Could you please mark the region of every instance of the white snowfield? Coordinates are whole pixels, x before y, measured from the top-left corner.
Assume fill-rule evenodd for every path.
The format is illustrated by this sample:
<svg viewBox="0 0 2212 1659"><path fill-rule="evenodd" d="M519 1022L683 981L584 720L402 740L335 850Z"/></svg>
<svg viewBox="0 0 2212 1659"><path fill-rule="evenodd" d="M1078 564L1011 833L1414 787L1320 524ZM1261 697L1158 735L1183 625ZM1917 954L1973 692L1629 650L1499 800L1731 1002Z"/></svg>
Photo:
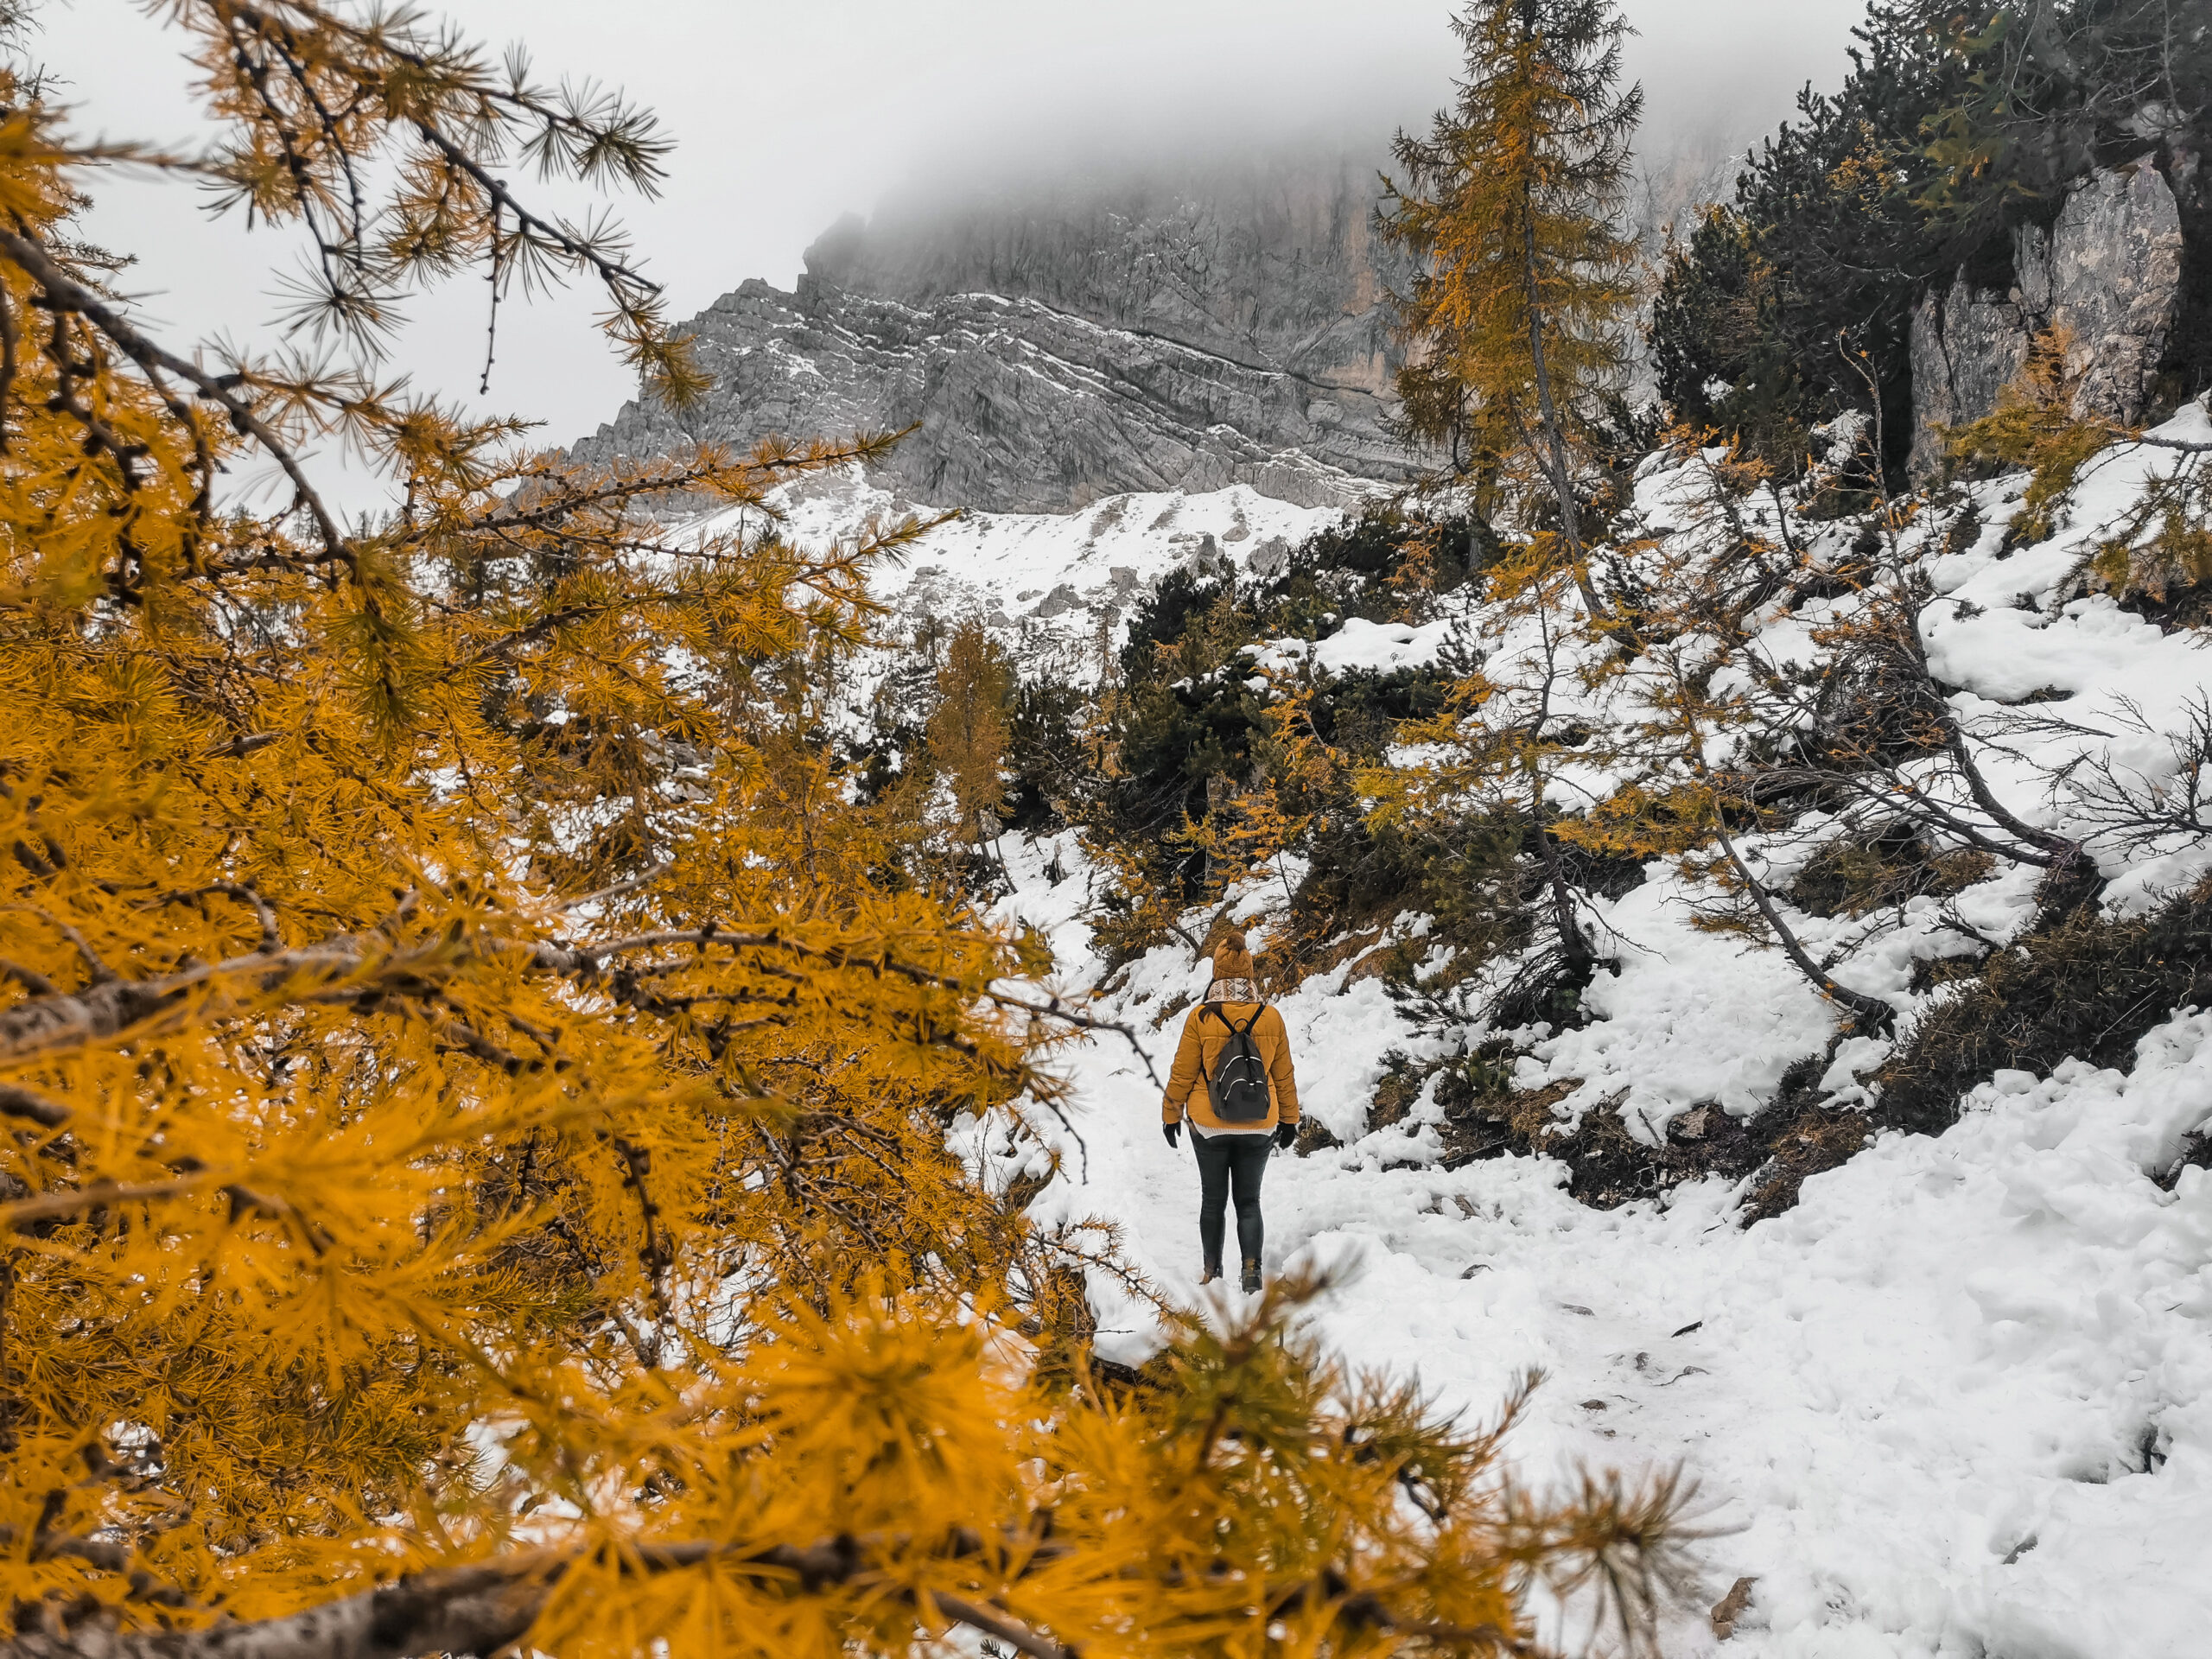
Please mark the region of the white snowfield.
<svg viewBox="0 0 2212 1659"><path fill-rule="evenodd" d="M1300 542L1344 517L1337 507L1301 507L1240 486L1208 493L1135 493L1107 497L1073 514L969 512L938 527L911 556L879 570L874 590L904 624L982 617L1001 633L1025 664L1049 655L1058 671L1081 682L1096 679L1101 621L1109 645L1117 647L1135 601L1172 570L1186 566L1261 577L1279 572ZM850 472L775 492L771 498L785 516L784 533L797 545L822 545L850 535L868 518L932 517L935 509L896 499ZM726 525L728 515L702 521L710 528Z"/></svg>
<svg viewBox="0 0 2212 1659"><path fill-rule="evenodd" d="M2212 1010L2178 1009L2143 1039L2126 1074L2067 1061L2050 1078L2000 1071L1940 1137L1887 1135L1840 1169L1809 1179L1794 1211L1745 1229L1740 1185L1714 1178L1607 1212L1574 1203L1554 1160L1508 1156L1443 1170L1433 1098L1372 1133L1364 1115L1389 1051L1434 1054L1441 1039L1414 1033L1376 980L1335 969L1282 998L1306 1107L1346 1144L1269 1166L1268 1269L1321 1265L1335 1277L1311 1317L1351 1361L1418 1375L1443 1409L1484 1417L1526 1370L1548 1378L1508 1449L1523 1477L1683 1465L1702 1492L1707 1593L1670 1630L1667 1652L1785 1659L2201 1659L2212 1655L2212 1172L2176 1166L2188 1135L2212 1128ZM2008 805L2030 821L2088 837L2123 913L2193 883L2208 864L2199 840L2101 845L2094 759L2152 788L2172 780L2171 736L2212 689L2203 635L2162 632L2101 595L2069 596L2080 561L2159 456L2137 449L2092 466L2067 527L2044 544L1999 554L2019 480L1974 486L1980 537L1945 553L1946 517L1911 532L1939 595L1923 620L1932 664ZM1518 1084L1580 1080L1564 1113L1611 1097L1654 1139L1694 1103L1756 1113L1791 1062L1829 1051L1837 1018L1771 947L1691 927L1684 879L1658 864L1641 888L1591 908L1611 932L1620 972L1597 978L1581 1030L1529 1035ZM1203 988L1206 969L1179 946L1157 950L1114 977L1102 1012L1139 1030L1144 1053L1109 1035L1071 1051L1073 1134L1053 1133L1065 1172L1031 1207L1041 1221L1102 1215L1122 1224L1132 1260L1172 1299L1198 1305L1197 1179L1188 1154L1162 1143L1159 1095L1183 1016L1154 1017ZM1837 977L1895 1003L1910 1031L1915 962L1975 948L1917 899L1878 928L1790 914L1815 953L1841 944ZM1087 867L1071 836L1011 853L1017 889L1001 912L1051 936L1065 988L1106 981L1089 937ZM1263 666L1394 667L1433 656L1450 628L1345 627L1316 646L1275 641ZM2032 918L2037 871L2012 869L1961 894L1957 914L2001 947ZM1638 495L1649 531L1676 551L1706 531L1694 478L1654 469ZM961 544L962 570L1049 592L1088 531L1035 527L1028 550L1061 561L1022 580L990 566L993 530ZM1159 1340L1145 1306L1094 1283L1103 1353L1134 1363ZM1492 626L1479 608L1453 621L1484 638L1491 675L1510 683L1537 650L1525 624ZM1812 627L1846 601L1766 618L1758 645L1778 664L1813 652ZM1890 1045L1863 1037L1836 1046L1821 1087L1848 1105ZM969 1147L998 1180L1046 1156L991 1124ZM1740 1578L1756 1581L1733 1637L1718 1640L1704 1614ZM1811 849L1803 836L1748 849L1781 882ZM1577 711L1594 721L1635 718L1633 675ZM1262 929L1281 886L1255 884L1238 912ZM2196 409L2165 432L2212 438ZM1607 781L1595 773L1558 782L1562 798Z"/></svg>
<svg viewBox="0 0 2212 1659"><path fill-rule="evenodd" d="M1343 989L1339 969L1283 1001L1305 1102L1350 1144L1303 1158L1275 1154L1267 1181L1268 1270L1323 1265L1338 1276L1313 1316L1323 1338L1354 1363L1419 1376L1442 1410L1484 1418L1526 1370L1547 1377L1509 1450L1523 1477L1682 1465L1700 1484L1704 1524L1727 1531L1702 1547L1709 1608L1741 1576L1757 1579L1750 1611L1724 1648L1694 1608L1669 1634L1671 1656L1722 1651L1766 1659L2196 1659L2212 1645L2212 1172L2187 1167L2171 1192L2153 1181L2212 1112L2212 1013L2180 1014L2144 1041L2132 1076L2069 1064L2046 1083L2011 1072L1976 1092L1959 1124L1940 1138L1889 1135L1840 1170L1809 1179L1796 1211L1745 1230L1733 1212L1742 1190L1717 1178L1608 1212L1578 1205L1555 1161L1514 1157L1438 1168L1433 1108L1365 1136L1360 1122L1387 1048L1417 1048L1375 979ZM1135 1264L1174 1300L1198 1305L1196 1170L1160 1136L1160 1090L1126 1042L1102 1036L1068 1064L1079 1085L1064 1174L1031 1208L1041 1222L1102 1214L1122 1224ZM1182 1016L1148 1029L1160 1003L1202 989L1206 972L1178 947L1143 958L1105 1010L1139 1028L1153 1070L1165 1079ZM1081 872L1047 886L1046 846L1017 858L1022 886L1005 911L1051 931L1071 982L1090 969ZM1148 1310L1095 1282L1103 1354L1138 1363L1158 1341ZM1741 944L1745 1001L1800 1001L1791 977ZM1010 1166L978 1153L1005 1179L1039 1153L1025 1148Z"/></svg>
<svg viewBox="0 0 2212 1659"><path fill-rule="evenodd" d="M2019 475L1973 486L1966 493L1981 527L1970 547L1941 551L1958 513L1929 513L1904 538L1940 594L1923 620L1929 661L1993 789L2023 820L2083 839L2111 883L2105 903L2114 913L2140 912L2212 869L2212 838L2179 835L2145 845L2107 839L2113 779L2143 792L2172 786L2178 771L2173 741L2212 701L2212 643L2202 632L2164 633L2102 593L2069 597L2079 566L2138 493L2147 470L2175 466L2173 452L2132 448L2090 463L2065 526L2046 541L2007 554L1999 549L2025 485ZM1674 1116L1708 1101L1738 1116L1758 1111L1791 1062L1825 1049L1835 1014L1778 956L1682 925L1693 892L1667 866L1653 865L1649 881L1622 899L1589 901L1590 929L1618 971L1600 975L1585 995L1594 1023L1535 1042L1515 1076L1520 1088L1578 1079L1561 1109L1572 1116L1601 1100L1620 1100L1624 1118L1656 1144ZM1350 622L1318 644L1278 639L1257 654L1262 667L1391 671L1433 660L1455 634L1483 646L1504 709L1526 709L1543 676L1541 626L1529 617L1492 618L1479 606L1417 627ZM1980 943L1948 924L1938 900L1921 896L1878 925L1804 914L1782 901L1786 920L1844 983L1908 1011L1924 1001L1908 988L1921 961L1974 953ZM1694 467L1658 466L1656 456L1637 486L1640 526L1656 540L1647 565L1696 556L1720 535ZM1549 696L1559 717L1627 732L1651 715L1652 676L1636 671L1592 692L1573 677L1590 648L1566 646ZM2037 870L2003 865L1994 876L1957 896L1955 912L1984 938L2006 944L2034 918ZM1771 613L1752 645L1777 671L1810 661L1815 628L1842 620L1867 601L1853 595ZM1745 849L1776 887L1785 886L1821 840L1826 820L1807 818L1783 841L1747 836ZM1853 1079L1880 1065L1891 1046L1863 1038L1842 1045L1822 1084L1842 1098L1864 1098ZM1604 797L1621 779L1616 768L1567 766L1548 797L1569 812ZM2212 418L2194 404L2158 435L2212 442ZM1836 552L1859 532L1849 522L1811 533ZM1720 731L1708 743L1717 757L1733 738ZM1715 685L1747 677L1730 665Z"/></svg>

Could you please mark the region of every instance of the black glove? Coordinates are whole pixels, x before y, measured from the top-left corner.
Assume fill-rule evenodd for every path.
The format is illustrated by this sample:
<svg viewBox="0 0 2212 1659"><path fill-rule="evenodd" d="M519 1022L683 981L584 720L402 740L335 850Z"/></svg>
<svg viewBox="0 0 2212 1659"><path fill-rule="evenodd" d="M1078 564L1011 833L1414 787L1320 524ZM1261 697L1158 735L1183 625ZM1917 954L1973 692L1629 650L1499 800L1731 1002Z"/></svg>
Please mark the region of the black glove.
<svg viewBox="0 0 2212 1659"><path fill-rule="evenodd" d="M1162 1131L1164 1138L1171 1148L1178 1148L1179 1145L1179 1137L1183 1123L1179 1120L1162 1123Z"/></svg>
<svg viewBox="0 0 2212 1659"><path fill-rule="evenodd" d="M1286 1122L1279 1124L1274 1133L1274 1144L1281 1148L1288 1149L1294 1146L1298 1135L1299 1127L1297 1123Z"/></svg>

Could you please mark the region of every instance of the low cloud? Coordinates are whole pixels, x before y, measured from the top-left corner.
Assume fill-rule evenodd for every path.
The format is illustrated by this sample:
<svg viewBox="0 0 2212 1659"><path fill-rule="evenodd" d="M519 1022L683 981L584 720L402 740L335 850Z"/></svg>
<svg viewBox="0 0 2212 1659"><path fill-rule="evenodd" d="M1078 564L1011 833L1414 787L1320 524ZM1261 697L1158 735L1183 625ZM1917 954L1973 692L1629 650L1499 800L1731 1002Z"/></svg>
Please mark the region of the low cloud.
<svg viewBox="0 0 2212 1659"><path fill-rule="evenodd" d="M602 0L435 0L429 8L493 48L525 42L541 75L616 85L658 113L678 145L661 196L613 203L678 316L696 312L749 276L789 286L808 245L842 215L987 176L1200 159L1208 166L1304 146L1376 159L1396 127L1421 124L1450 93L1455 49L1440 0L1119 0L1113 5L1038 4L1035 0L662 0L615 27ZM1629 67L1647 86L1646 166L1680 174L1771 130L1805 79L1834 87L1863 0L1626 0L1637 39ZM491 397L474 395L483 350L482 283L461 280L418 302L395 365L466 406L539 416L550 441L591 430L629 395L629 375L593 338L594 296L578 291L505 308ZM203 219L191 189L118 173L94 181L92 239L142 257L123 279L168 338L270 338L277 273L301 257L301 239ZM83 133L189 145L201 134L176 35L130 0L54 0L35 48L63 81ZM532 185L537 197L581 212L584 200Z"/></svg>

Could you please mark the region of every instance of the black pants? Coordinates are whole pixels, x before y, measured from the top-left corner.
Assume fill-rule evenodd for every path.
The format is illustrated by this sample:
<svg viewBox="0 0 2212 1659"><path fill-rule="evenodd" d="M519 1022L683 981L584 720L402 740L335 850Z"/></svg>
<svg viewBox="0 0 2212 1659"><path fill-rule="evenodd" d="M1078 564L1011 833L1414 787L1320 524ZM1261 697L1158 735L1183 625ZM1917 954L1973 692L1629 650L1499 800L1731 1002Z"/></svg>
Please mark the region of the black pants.
<svg viewBox="0 0 2212 1659"><path fill-rule="evenodd" d="M1271 1135L1231 1134L1206 1136L1193 1130L1192 1137L1202 1184L1200 1229L1205 1262L1212 1268L1220 1266L1224 1239L1225 1207L1234 1192L1240 1256L1255 1262L1262 1255L1263 1224L1260 1204L1261 1185L1272 1145Z"/></svg>

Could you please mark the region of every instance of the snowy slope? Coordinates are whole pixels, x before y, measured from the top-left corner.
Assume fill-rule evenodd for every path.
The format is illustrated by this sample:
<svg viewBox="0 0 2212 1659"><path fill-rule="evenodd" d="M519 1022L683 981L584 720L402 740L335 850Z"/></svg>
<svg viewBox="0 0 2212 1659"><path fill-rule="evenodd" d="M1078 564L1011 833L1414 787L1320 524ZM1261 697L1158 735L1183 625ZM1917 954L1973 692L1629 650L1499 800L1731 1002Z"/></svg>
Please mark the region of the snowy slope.
<svg viewBox="0 0 2212 1659"><path fill-rule="evenodd" d="M2004 1659L2179 1659L2204 1653L2212 1620L2212 1173L2190 1167L2169 1193L2151 1179L2212 1111L2212 1013L2190 1013L2146 1038L2132 1077L2072 1065L2048 1083L2006 1073L1941 1138L1889 1136L1841 1169L1808 1180L1796 1211L1745 1231L1731 1213L1740 1193L1718 1179L1677 1189L1666 1202L1598 1212L1567 1198L1557 1163L1511 1157L1442 1171L1419 1118L1302 1160L1278 1154L1268 1176L1268 1269L1320 1263L1342 1274L1315 1313L1322 1335L1354 1361L1418 1374L1443 1408L1484 1415L1526 1369L1548 1378L1510 1449L1524 1472L1685 1463L1701 1485L1708 1524L1731 1530L1705 1548L1714 1600L1740 1575L1758 1579L1751 1611L1726 1650L1770 1659L2002 1655ZM1041 1221L1102 1213L1123 1223L1135 1263L1173 1300L1197 1303L1196 1173L1158 1134L1158 1090L1126 1044L1103 1037L1071 1064L1079 1087L1066 1175L1031 1208ZM1375 980L1342 989L1340 971L1283 1001L1309 1110L1351 1134L1391 1044L1414 1046ZM1047 886L1044 847L1030 849L1007 913L1050 930L1072 984L1091 974L1081 875ZM1205 971L1178 948L1145 957L1107 1009L1139 1027L1153 1068L1164 1076L1180 1019L1149 1031L1151 1009L1202 988ZM1098 1287L1103 1352L1137 1362L1154 1342L1146 1310ZM1745 951L1745 996L1789 988L1768 959ZM1686 1618L1669 1651L1693 1655L1715 1646L1702 1622Z"/></svg>
<svg viewBox="0 0 2212 1659"><path fill-rule="evenodd" d="M2112 778L2144 790L2171 785L2177 768L2172 739L2212 697L2212 654L2202 632L2164 633L2103 593L2079 594L2075 573L2155 467L2171 467L2171 454L2137 448L2090 463L2067 523L2047 540L2012 552L2001 546L2024 488L2019 475L1973 485L1963 493L1981 529L1969 547L1942 550L1959 512L1929 515L1905 538L1940 595L1924 619L1929 660L1996 792L2021 819L2084 840L2111 884L2104 903L2114 914L2137 912L2190 885L2212 865L2212 838L2180 835L2146 845L2100 839L2110 817ZM1652 865L1647 884L1618 899L1592 898L1587 911L1618 972L1600 975L1585 995L1596 1022L1533 1044L1514 1077L1524 1090L1573 1079L1566 1115L1610 1098L1655 1143L1675 1116L1705 1101L1745 1117L1764 1106L1789 1063L1827 1048L1839 1014L1776 956L1685 925L1686 907L1700 894L1669 866ZM1415 628L1351 622L1318 644L1279 640L1255 654L1260 668L1392 669L1432 661L1455 634L1482 647L1503 701L1530 696L1544 648L1535 619L1492 616L1479 607ZM1922 897L1883 926L1779 908L1815 957L1834 953L1836 977L1910 1014L1929 1001L1910 988L1918 963L1972 952L1976 941L1950 925L1936 899ZM1642 560L1657 567L1684 557L1707 532L1696 468L1653 461L1638 483L1636 526L1656 539ZM1653 677L1636 670L1593 690L1562 672L1548 694L1554 709L1601 728L1629 732L1655 716ZM1954 912L1984 938L2007 944L2034 918L2038 871L2011 865L1956 897ZM1779 674L1813 659L1815 633L1870 602L1863 594L1773 610L1750 647ZM1770 883L1783 887L1818 842L1820 820L1810 817L1782 842L1746 836L1745 849ZM1891 1045L1859 1037L1842 1044L1822 1084L1840 1102L1857 1097L1853 1077L1878 1065ZM1578 812L1619 785L1618 766L1567 767L1550 795L1561 810ZM2212 441L2212 416L2193 404L2158 435L2188 442ZM1833 551L1851 542L1859 526L1847 521L1822 531ZM1600 653L1586 643L1562 658L1570 668Z"/></svg>
<svg viewBox="0 0 2212 1659"><path fill-rule="evenodd" d="M2127 1074L2066 1062L2049 1079L2000 1071L1941 1137L1886 1135L1841 1168L1808 1179L1796 1209L1745 1229L1739 1186L1714 1178L1607 1212L1574 1203L1554 1160L1508 1156L1444 1171L1433 1100L1370 1134L1364 1116L1389 1050L1433 1053L1374 981L1337 969L1283 999L1307 1108L1347 1144L1270 1166L1267 1266L1326 1265L1338 1277L1313 1314L1322 1334L1354 1361L1418 1374L1442 1407L1482 1416L1528 1368L1549 1379L1509 1447L1524 1473L1685 1464L1707 1502L1708 1606L1742 1576L1756 1580L1750 1609L1724 1651L1765 1659L2178 1659L2212 1653L2212 1173L2175 1165L2186 1135L2212 1127L2212 1010L2178 1010L2142 1040ZM1942 514L1910 534L1940 596L1923 621L1931 662L2007 804L2024 819L2089 839L2122 913L2190 883L2208 862L2202 838L2099 844L2098 760L2150 786L2173 775L2172 734L2212 689L2202 634L2163 632L2074 578L2156 457L2138 449L2089 467L2068 525L2041 545L2002 550L2022 481L1995 480L1967 493L1983 528L1958 547ZM1516 1084L1572 1084L1562 1114L1610 1099L1652 1140L1695 1103L1755 1114L1794 1060L1830 1053L1823 1089L1848 1105L1891 1045L1867 1036L1834 1044L1838 1016L1767 945L1690 925L1687 879L1656 864L1643 887L1591 906L1618 945L1619 971L1593 983L1582 1029L1527 1034ZM1144 1053L1105 1035L1072 1052L1077 1109L1058 1143L1066 1171L1031 1207L1041 1221L1102 1213L1123 1224L1135 1264L1173 1300L1198 1303L1195 1171L1159 1136L1159 1092L1180 1018L1154 1019L1203 987L1206 971L1179 946L1159 949L1108 981L1090 945L1084 860L1071 836L1023 850L1002 912L1051 935L1065 988L1111 985L1101 1011L1137 1030ZM1923 900L1873 929L1789 912L1815 952L1839 946L1837 976L1892 1002L1904 1027L1936 995L1910 989L1914 963L1967 948ZM1348 626L1316 645L1274 641L1255 666L1392 667L1431 658L1453 634L1477 636L1502 681L1537 649L1528 626L1475 612L1418 627ZM1961 893L1956 914L2001 946L2031 919L2037 872L2013 867ZM1666 552L1701 533L1695 480L1655 465L1638 487L1645 528ZM1767 615L1755 643L1773 665L1805 660L1850 597ZM1135 1363L1157 1341L1145 1306L1094 1285L1103 1351ZM1586 695L1591 721L1632 724L1643 696L1632 672ZM989 1126L969 1147L996 1179L1040 1156ZM990 560L995 530L966 545L963 580L1041 587ZM1688 1611L1668 1651L1722 1651L1700 1610ZM1802 841L1747 847L1777 883L1808 851ZM1283 887L1260 882L1238 912L1262 930ZM2196 441L2212 435L2201 408L2165 430ZM1609 783L1594 771L1560 787L1597 794Z"/></svg>
<svg viewBox="0 0 2212 1659"><path fill-rule="evenodd" d="M1208 493L1141 493L1110 496L1072 514L969 512L936 529L909 558L878 569L874 588L906 627L925 618L948 622L980 615L1006 637L1025 662L1048 656L1072 678L1095 679L1099 626L1116 644L1136 599L1171 570L1190 565L1263 577L1281 569L1296 544L1344 516L1338 507L1301 507L1239 485ZM892 515L894 498L850 474L779 491L772 499L785 516L785 534L798 545L821 545L849 534L872 514Z"/></svg>

